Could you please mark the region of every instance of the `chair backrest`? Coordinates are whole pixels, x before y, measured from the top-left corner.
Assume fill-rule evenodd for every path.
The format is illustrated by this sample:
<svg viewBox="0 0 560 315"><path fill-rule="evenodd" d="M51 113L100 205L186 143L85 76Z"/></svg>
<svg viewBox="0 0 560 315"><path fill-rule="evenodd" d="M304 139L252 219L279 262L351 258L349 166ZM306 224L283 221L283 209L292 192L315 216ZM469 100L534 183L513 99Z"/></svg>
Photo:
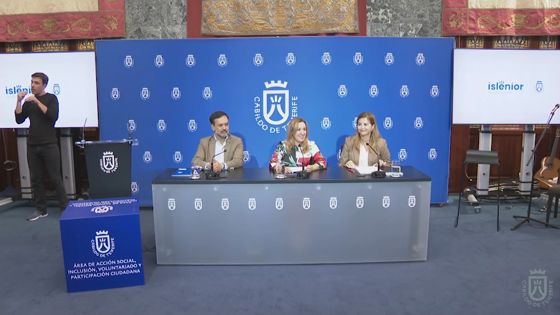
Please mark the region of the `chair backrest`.
<svg viewBox="0 0 560 315"><path fill-rule="evenodd" d="M465 161L465 163L480 164L499 165L499 160L498 153L494 151L468 150L466 154Z"/></svg>

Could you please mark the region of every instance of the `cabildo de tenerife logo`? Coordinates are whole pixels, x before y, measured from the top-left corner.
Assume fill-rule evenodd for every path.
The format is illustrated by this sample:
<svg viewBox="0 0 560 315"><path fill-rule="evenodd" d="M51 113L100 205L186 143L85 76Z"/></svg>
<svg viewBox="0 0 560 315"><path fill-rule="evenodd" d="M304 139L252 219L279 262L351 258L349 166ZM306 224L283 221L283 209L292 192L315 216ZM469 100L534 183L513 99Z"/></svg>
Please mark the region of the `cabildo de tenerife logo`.
<svg viewBox="0 0 560 315"><path fill-rule="evenodd" d="M197 123L195 119L190 119L188 123L188 128L189 132L193 132L197 131Z"/></svg>
<svg viewBox="0 0 560 315"><path fill-rule="evenodd" d="M111 151L105 151L107 152L103 152L103 154L99 161L100 161L100 167L103 172L108 174L113 173L118 169L118 158L113 155L115 154Z"/></svg>
<svg viewBox="0 0 560 315"><path fill-rule="evenodd" d="M129 69L133 67L134 65L134 60L132 56L130 55L126 55L123 61L123 64L125 68Z"/></svg>
<svg viewBox="0 0 560 315"><path fill-rule="evenodd" d="M160 54L156 55L156 56L154 60L154 65L158 68L164 67L165 61L162 55Z"/></svg>
<svg viewBox="0 0 560 315"><path fill-rule="evenodd" d="M273 134L279 134L281 130L286 130L290 119L298 116L298 96L290 95L290 91L288 88L288 81L274 81L264 82L265 88L262 92L262 96L255 96L253 99L253 108L255 121L260 128L264 131Z"/></svg>
<svg viewBox="0 0 560 315"><path fill-rule="evenodd" d="M118 88L112 88L111 93L111 99L116 101L117 100L120 98L120 92Z"/></svg>
<svg viewBox="0 0 560 315"><path fill-rule="evenodd" d="M264 58L261 53L256 53L254 57L253 58L253 64L258 67L263 65L264 61Z"/></svg>
<svg viewBox="0 0 560 315"><path fill-rule="evenodd" d="M330 53L331 52L324 52L322 56L321 61L323 65L329 65L331 63L332 59Z"/></svg>
<svg viewBox="0 0 560 315"><path fill-rule="evenodd" d="M530 269L528 279L522 281L522 296L525 302L530 305L536 307L542 307L549 303L552 298L553 294L553 281L548 278L545 270L539 269L531 270Z"/></svg>
<svg viewBox="0 0 560 315"><path fill-rule="evenodd" d="M173 87L172 91L171 92L171 98L176 101L180 99L181 97L181 91L179 87Z"/></svg>
<svg viewBox="0 0 560 315"><path fill-rule="evenodd" d="M91 241L91 245L92 251L97 257L104 258L110 256L114 252L115 248L115 243L114 238L110 237L109 231L103 230L95 232L95 237Z"/></svg>

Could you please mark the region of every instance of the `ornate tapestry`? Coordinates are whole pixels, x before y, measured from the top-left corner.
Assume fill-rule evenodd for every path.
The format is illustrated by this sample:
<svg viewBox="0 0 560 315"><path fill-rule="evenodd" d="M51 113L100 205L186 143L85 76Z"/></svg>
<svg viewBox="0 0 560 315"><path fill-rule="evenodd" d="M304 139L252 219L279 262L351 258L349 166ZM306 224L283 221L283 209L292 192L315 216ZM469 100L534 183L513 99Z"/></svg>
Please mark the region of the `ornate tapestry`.
<svg viewBox="0 0 560 315"><path fill-rule="evenodd" d="M125 0L68 0L64 1L48 0L19 0L17 1L9 1L0 8L0 42L7 42L47 40L78 39L113 38L125 36Z"/></svg>
<svg viewBox="0 0 560 315"><path fill-rule="evenodd" d="M359 33L358 16L358 0L250 0L202 0L202 34L206 35L231 36L303 34L334 33Z"/></svg>
<svg viewBox="0 0 560 315"><path fill-rule="evenodd" d="M446 0L442 0L442 27L443 35L448 36L480 35L484 36L507 35L560 35L560 0Z"/></svg>

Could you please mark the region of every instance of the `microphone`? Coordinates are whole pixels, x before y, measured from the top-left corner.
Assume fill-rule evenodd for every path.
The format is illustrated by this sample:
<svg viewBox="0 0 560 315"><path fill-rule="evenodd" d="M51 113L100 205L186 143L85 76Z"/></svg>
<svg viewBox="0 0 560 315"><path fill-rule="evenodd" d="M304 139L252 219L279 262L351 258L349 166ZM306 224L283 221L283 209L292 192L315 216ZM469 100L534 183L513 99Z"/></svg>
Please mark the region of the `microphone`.
<svg viewBox="0 0 560 315"><path fill-rule="evenodd" d="M86 116L84 123L84 124L81 131L81 139L80 144L81 142L81 147L84 148L85 144L85 127L87 122L87 118Z"/></svg>
<svg viewBox="0 0 560 315"><path fill-rule="evenodd" d="M210 171L209 175L207 172L207 179L211 178L215 178L219 177L219 173L215 172L214 171L213 164L214 166L214 161L215 157L216 157L227 152L227 149L224 149L224 150L220 152L213 155L211 159L210 166Z"/></svg>
<svg viewBox="0 0 560 315"><path fill-rule="evenodd" d="M556 104L553 109L552 108L551 114L554 114L556 110L558 110L560 108L560 104Z"/></svg>
<svg viewBox="0 0 560 315"><path fill-rule="evenodd" d="M377 166L378 170L373 172L372 175L374 177L378 178L382 178L386 176L385 172L382 170L381 169L379 162L379 154L376 149L372 146L371 146L369 142L366 142L366 146L367 146L373 150L373 151L377 156L378 157L377 162Z"/></svg>

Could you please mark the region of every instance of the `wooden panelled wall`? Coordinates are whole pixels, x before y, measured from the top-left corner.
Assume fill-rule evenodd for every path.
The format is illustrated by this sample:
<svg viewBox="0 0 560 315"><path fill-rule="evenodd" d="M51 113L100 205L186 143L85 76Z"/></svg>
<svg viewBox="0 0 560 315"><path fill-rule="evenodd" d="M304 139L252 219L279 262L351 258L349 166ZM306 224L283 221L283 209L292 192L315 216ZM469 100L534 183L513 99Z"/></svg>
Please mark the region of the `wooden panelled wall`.
<svg viewBox="0 0 560 315"><path fill-rule="evenodd" d="M496 125L491 127L493 131L492 149L499 152L501 163L501 178L517 179L519 175L521 159L523 125ZM451 135L451 146L449 180L449 192L458 192L465 183L461 183L465 153L469 149L477 149L480 126L476 125L453 125ZM558 49L558 36L533 37L513 36L489 37L474 37L458 37L456 42L458 48L486 48L537 49ZM85 51L94 49L94 42L90 40L71 40L66 41L31 42L21 43L0 43L0 53L34 52L47 51ZM10 161L18 161L17 152L16 134L14 129L2 129L0 141L0 160L2 164L0 168L0 191L4 190L7 185L8 174L5 169L13 165ZM75 164L77 192L81 192L87 188L87 175L82 151L75 150ZM536 153L535 171L539 169L541 159L551 154L551 149L555 132L557 126L551 126ZM99 140L98 128L86 128L86 140ZM10 172L11 186L20 188L18 168ZM543 130L544 126L536 125L536 132L537 140ZM473 165L468 171L470 177L476 177L476 169ZM492 168L490 177L495 177L498 169ZM75 138L79 137L80 132L77 130ZM549 113L543 113L544 117Z"/></svg>
<svg viewBox="0 0 560 315"><path fill-rule="evenodd" d="M501 162L501 178L518 180L521 163L523 125L492 125L492 150L497 151ZM456 42L457 48L479 48L491 49L495 48L510 49L558 49L559 36L514 36L482 37L473 36L469 37L458 37ZM478 149L478 142L480 125L452 125L449 183L449 192L458 192L466 184L461 182L465 155L468 149ZM557 126L553 125L548 129L542 142L536 150L536 157L534 165L534 172L540 168L541 159L550 155L555 133ZM544 130L544 126L538 124L535 128L537 140ZM476 178L476 166L471 166L468 171L470 177ZM497 177L497 167L491 167L491 178ZM546 118L548 113L541 113ZM554 152L555 156L558 156L558 152ZM555 104L550 104L551 109Z"/></svg>

